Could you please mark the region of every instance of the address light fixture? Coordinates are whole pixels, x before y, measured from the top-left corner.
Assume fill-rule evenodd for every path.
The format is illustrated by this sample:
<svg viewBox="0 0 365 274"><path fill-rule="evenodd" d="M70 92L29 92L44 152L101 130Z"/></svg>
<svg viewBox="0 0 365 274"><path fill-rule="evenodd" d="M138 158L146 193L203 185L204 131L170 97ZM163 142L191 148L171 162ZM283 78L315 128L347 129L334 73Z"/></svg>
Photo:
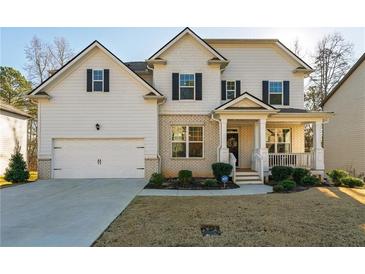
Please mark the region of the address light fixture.
<svg viewBox="0 0 365 274"><path fill-rule="evenodd" d="M98 122L95 126L96 128L96 130L100 130L100 124Z"/></svg>

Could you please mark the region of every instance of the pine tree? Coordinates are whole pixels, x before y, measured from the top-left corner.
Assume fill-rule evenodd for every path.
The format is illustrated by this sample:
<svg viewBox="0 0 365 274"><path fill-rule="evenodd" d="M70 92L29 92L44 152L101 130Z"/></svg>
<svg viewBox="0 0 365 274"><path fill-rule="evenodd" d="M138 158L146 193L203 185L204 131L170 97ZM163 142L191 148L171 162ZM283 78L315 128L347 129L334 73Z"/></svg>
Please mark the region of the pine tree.
<svg viewBox="0 0 365 274"><path fill-rule="evenodd" d="M23 156L20 152L19 150L16 150L14 154L11 157L8 168L6 168L4 179L7 181L14 183L26 182L28 180L29 176L29 172L27 169L26 163L24 160Z"/></svg>

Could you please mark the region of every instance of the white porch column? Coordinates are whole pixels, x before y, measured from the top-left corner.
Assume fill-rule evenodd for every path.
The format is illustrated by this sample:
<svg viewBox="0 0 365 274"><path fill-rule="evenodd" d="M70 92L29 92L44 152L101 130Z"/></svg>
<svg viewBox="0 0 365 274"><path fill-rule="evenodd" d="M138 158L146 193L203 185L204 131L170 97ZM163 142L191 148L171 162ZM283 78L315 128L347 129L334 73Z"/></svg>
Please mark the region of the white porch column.
<svg viewBox="0 0 365 274"><path fill-rule="evenodd" d="M322 121L318 121L314 123L313 124L313 143L314 163L314 169L317 170L324 170L324 150L322 146Z"/></svg>
<svg viewBox="0 0 365 274"><path fill-rule="evenodd" d="M268 171L269 170L268 157L268 150L266 147L266 119L260 119L258 122L259 135L258 138L258 151L261 156L263 160L263 169L264 171Z"/></svg>
<svg viewBox="0 0 365 274"><path fill-rule="evenodd" d="M221 118L221 132L220 130L221 137L221 141L220 158L220 162L229 163L229 150L227 147L227 122L228 122L226 118Z"/></svg>

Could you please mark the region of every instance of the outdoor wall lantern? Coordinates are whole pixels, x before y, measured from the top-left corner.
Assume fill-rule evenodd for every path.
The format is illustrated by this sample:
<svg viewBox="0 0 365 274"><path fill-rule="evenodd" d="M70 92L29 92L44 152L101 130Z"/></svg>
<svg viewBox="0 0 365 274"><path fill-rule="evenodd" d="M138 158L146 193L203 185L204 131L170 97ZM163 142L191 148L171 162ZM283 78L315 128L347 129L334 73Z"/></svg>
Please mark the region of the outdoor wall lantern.
<svg viewBox="0 0 365 274"><path fill-rule="evenodd" d="M98 122L95 126L96 128L96 130L100 130L100 124Z"/></svg>

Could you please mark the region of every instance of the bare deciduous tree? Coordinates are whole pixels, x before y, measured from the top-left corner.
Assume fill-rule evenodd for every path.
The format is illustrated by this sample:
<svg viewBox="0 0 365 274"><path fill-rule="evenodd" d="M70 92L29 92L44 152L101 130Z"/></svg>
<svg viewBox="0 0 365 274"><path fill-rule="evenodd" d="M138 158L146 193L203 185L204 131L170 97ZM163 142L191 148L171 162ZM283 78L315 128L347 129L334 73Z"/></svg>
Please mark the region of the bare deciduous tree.
<svg viewBox="0 0 365 274"><path fill-rule="evenodd" d="M352 62L353 44L346 41L340 33L335 33L324 36L318 43L315 54L313 58L314 70L310 78L309 90L312 94L309 98L317 101L310 104L316 108L320 105L331 90L334 87L350 68Z"/></svg>
<svg viewBox="0 0 365 274"><path fill-rule="evenodd" d="M293 44L293 51L297 56L301 57L302 53L302 49L300 45L299 39L297 38L296 38Z"/></svg>
<svg viewBox="0 0 365 274"><path fill-rule="evenodd" d="M72 49L71 49L69 44L65 38L61 37L57 37L53 39L53 44L48 45L48 50L52 57L51 59L52 63L52 69L57 69L63 66L68 61L72 58L74 54Z"/></svg>

